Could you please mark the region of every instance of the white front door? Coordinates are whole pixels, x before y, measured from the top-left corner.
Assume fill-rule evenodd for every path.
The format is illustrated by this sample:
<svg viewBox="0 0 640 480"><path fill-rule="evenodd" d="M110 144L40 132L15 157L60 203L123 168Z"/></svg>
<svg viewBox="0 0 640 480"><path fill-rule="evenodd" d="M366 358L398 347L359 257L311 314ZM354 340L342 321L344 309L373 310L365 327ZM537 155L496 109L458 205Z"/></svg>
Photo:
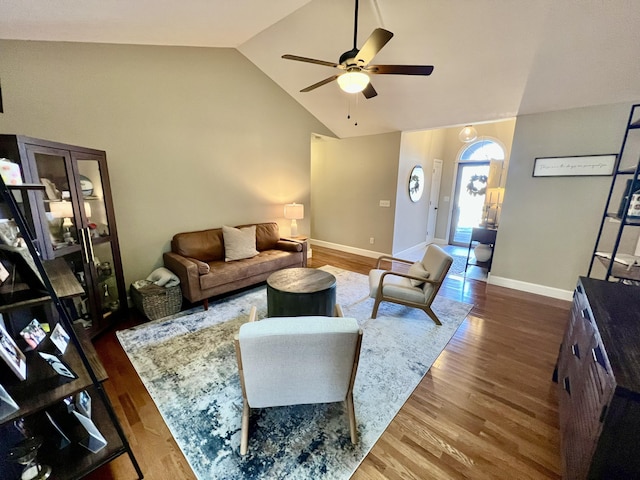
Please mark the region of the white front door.
<svg viewBox="0 0 640 480"><path fill-rule="evenodd" d="M426 240L427 244L432 243L435 236L435 232L438 208L439 195L442 173L443 161L438 159L434 159L433 162L431 182L430 197L427 224L427 233Z"/></svg>

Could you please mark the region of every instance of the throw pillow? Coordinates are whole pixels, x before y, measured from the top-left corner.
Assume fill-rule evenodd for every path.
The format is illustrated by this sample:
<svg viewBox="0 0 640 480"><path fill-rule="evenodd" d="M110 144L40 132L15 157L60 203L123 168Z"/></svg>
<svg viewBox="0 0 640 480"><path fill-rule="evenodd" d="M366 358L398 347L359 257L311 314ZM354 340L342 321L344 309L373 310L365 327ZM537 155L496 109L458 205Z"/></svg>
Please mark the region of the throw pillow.
<svg viewBox="0 0 640 480"><path fill-rule="evenodd" d="M416 262L410 266L408 272L409 275L419 277L426 279L430 277L430 273L426 270L421 262ZM415 287L420 287L426 282L422 281L422 282L414 279L410 279L411 285Z"/></svg>
<svg viewBox="0 0 640 480"><path fill-rule="evenodd" d="M254 225L249 227L245 227L240 229L226 226L222 226L226 262L254 257L259 253L256 249L256 226Z"/></svg>

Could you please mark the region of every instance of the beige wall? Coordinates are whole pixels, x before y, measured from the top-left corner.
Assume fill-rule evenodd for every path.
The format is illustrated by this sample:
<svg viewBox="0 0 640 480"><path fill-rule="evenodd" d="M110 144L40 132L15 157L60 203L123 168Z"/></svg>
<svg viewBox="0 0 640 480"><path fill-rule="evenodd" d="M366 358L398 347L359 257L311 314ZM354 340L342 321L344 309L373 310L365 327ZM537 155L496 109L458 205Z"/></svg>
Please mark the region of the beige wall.
<svg viewBox="0 0 640 480"><path fill-rule="evenodd" d="M168 250L171 236L180 231L251 222L277 220L283 227L283 233L288 234L288 222L283 219L282 204L294 201L308 205L310 200L310 158L309 139L312 132L330 135L329 131L235 49L219 49L10 41L0 41L0 74L5 113L0 115L0 132L19 134L106 150L110 172L125 274L127 284L144 277L162 262L162 252ZM299 222L300 232L307 233L311 230L307 218Z"/></svg>
<svg viewBox="0 0 640 480"><path fill-rule="evenodd" d="M393 247L393 253L396 254L421 244L425 241L427 234L427 225L429 210L429 202L431 191L433 159L441 157L444 146L444 129L432 130L402 133L401 141L396 200L396 206ZM425 179L423 195L418 202L411 202L408 191L408 184L411 172L415 165L421 165L424 171Z"/></svg>
<svg viewBox="0 0 640 480"><path fill-rule="evenodd" d="M619 153L631 104L617 104L521 116L517 119L501 221L498 233L492 269L493 276L570 291L574 288L578 275L586 275L612 178L611 176L532 178L535 157L606 154Z"/></svg>
<svg viewBox="0 0 640 480"><path fill-rule="evenodd" d="M400 147L400 132L386 134L349 138L340 140L323 137L314 137L312 141L311 181L312 185L311 197L312 217L311 231L315 240L366 250L388 253L392 252L396 189L398 174L398 158ZM379 200L391 200L391 208L379 207ZM369 242L370 236L374 238L374 245Z"/></svg>

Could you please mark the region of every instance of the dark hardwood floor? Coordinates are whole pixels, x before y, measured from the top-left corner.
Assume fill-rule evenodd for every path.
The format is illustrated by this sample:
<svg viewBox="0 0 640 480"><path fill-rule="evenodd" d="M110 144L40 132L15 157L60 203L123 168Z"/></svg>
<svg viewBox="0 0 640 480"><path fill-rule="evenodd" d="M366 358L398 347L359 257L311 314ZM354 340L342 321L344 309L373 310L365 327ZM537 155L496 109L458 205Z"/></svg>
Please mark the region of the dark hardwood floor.
<svg viewBox="0 0 640 480"><path fill-rule="evenodd" d="M570 303L488 285L481 281L447 278L439 294L450 298L475 304L471 313L353 476L357 480L384 479L560 479L557 386L550 380L569 311ZM152 401L111 331L94 342L109 375L106 388L146 478L178 480L195 478ZM372 268L376 260L314 246L309 266L318 267L327 264L365 274ZM132 479L137 478L127 456L122 456L91 474L90 479ZM119 325L119 330L142 320L134 313L128 323Z"/></svg>

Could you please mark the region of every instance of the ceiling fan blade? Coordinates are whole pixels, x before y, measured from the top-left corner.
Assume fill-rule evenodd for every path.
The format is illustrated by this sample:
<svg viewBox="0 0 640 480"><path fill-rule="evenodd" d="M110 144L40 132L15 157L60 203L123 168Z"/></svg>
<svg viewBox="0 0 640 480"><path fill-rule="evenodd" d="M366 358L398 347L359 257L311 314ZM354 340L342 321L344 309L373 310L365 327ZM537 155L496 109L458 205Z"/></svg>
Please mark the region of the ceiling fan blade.
<svg viewBox="0 0 640 480"><path fill-rule="evenodd" d="M386 44L393 37L393 33L382 28L378 28L374 30L356 56L356 61L359 66L366 66L374 57Z"/></svg>
<svg viewBox="0 0 640 480"><path fill-rule="evenodd" d="M286 54L281 57L284 59L293 60L303 62L316 64L326 66L338 68L342 67L341 65L331 62L304 57L293 55Z"/></svg>
<svg viewBox="0 0 640 480"><path fill-rule="evenodd" d="M300 92L304 92L305 93L315 89L332 81L338 78L339 75L333 75L333 76L326 78L323 80L307 87L301 90Z"/></svg>
<svg viewBox="0 0 640 480"><path fill-rule="evenodd" d="M378 94L370 82L365 89L362 92L365 97L365 98L369 99L374 97Z"/></svg>
<svg viewBox="0 0 640 480"><path fill-rule="evenodd" d="M388 74L411 75L422 75L426 76L431 74L435 67L428 65L370 65L364 69L367 73L376 74Z"/></svg>

